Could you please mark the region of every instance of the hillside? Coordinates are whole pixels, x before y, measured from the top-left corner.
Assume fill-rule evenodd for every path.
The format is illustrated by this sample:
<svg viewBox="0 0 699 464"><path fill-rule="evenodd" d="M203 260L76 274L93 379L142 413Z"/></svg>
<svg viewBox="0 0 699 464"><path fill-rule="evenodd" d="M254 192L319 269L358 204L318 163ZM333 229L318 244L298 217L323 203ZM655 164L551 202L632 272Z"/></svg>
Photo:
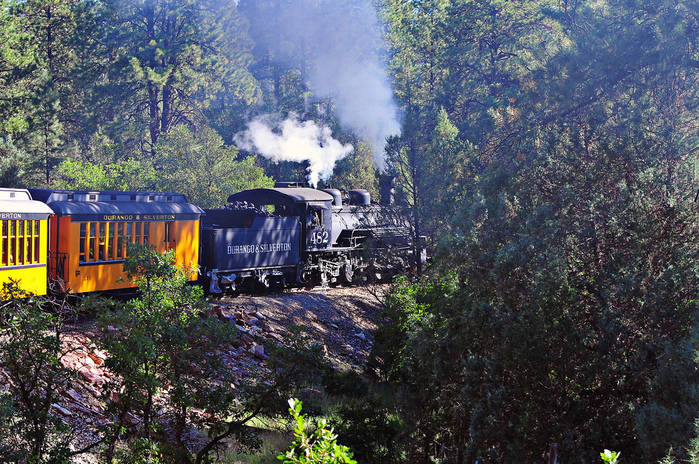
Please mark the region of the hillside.
<svg viewBox="0 0 699 464"><path fill-rule="evenodd" d="M252 333L268 338L277 338L285 333L289 326L304 326L309 335L323 345L325 354L330 362L338 368L358 368L363 365L370 351L373 339L371 333L376 327L375 322L381 307L381 297L388 287L383 285L376 286L318 289L295 289L281 293L269 295L243 295L233 298L227 298L214 302L213 306L225 317L235 318L238 324Z"/></svg>
<svg viewBox="0 0 699 464"><path fill-rule="evenodd" d="M240 336L232 346L221 348L220 355L241 380L259 368L264 368L268 356L265 349L265 341L274 339L282 341L290 326L305 326L308 335L322 345L325 357L332 365L341 370L352 369L359 370L369 354L372 344L371 331L376 327L375 322L381 307L380 298L388 286L373 286L359 288L297 289L269 295L245 295L211 301L211 313L219 318L237 324ZM70 388L58 390L57 401L53 404L53 413L67 423L78 433L77 446L84 447L97 441L97 428L110 424L111 418L106 414L103 387L112 377L103 364L109 354L95 348L95 340L101 335L89 320L72 326L64 338L67 354L61 358L61 364L77 373ZM93 455L83 455L74 461L81 463L98 462ZM0 366L0 385L11 381ZM140 419L131 415L130 419L135 426Z"/></svg>

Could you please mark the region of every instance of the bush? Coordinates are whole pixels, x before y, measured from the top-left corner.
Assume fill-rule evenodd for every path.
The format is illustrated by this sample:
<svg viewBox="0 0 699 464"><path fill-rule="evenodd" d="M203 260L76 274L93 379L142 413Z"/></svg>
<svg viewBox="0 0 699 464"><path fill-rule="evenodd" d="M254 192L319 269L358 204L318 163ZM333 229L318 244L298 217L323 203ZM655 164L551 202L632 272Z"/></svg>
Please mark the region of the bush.
<svg viewBox="0 0 699 464"><path fill-rule="evenodd" d="M289 402L290 407L289 411L296 423L295 433L296 441L291 444L289 450L276 458L287 464L357 464L352 458L352 454L346 446L338 445L336 441L337 437L332 430L327 428L327 423L325 419L321 419L315 431L309 436L306 432L305 418L301 413L302 403L292 398Z"/></svg>
<svg viewBox="0 0 699 464"><path fill-rule="evenodd" d="M186 443L186 434L195 426L209 427L207 419L194 419L190 412L195 408L209 415L226 414L233 403L234 393L230 386L233 380L220 355L222 347L230 346L236 336L235 326L206 316L204 310L207 305L200 287L187 285L187 270L173 266L173 253L158 254L153 248L133 247L129 251L124 267L126 272L139 285L140 297L130 300L114 311L102 312L98 315L98 324L105 335L99 339L100 347L110 353L105 365L116 375L111 383L106 386L106 397L114 399L109 404L110 411L118 418L110 436L106 459L110 463L115 456L116 444L122 429L141 437L148 447L137 446L133 449L153 453L150 447L156 447L165 460L185 462L193 459ZM135 415L141 419L139 428L127 427L128 415ZM164 403L157 405L156 396Z"/></svg>
<svg viewBox="0 0 699 464"><path fill-rule="evenodd" d="M326 393L333 396L356 398L360 398L366 395L369 391L369 387L366 381L356 372L351 370L340 372L333 369L327 369L322 376L322 381L323 387Z"/></svg>
<svg viewBox="0 0 699 464"><path fill-rule="evenodd" d="M352 450L357 461L366 464L389 464L403 462L402 456L403 440L405 432L404 425L390 403L386 398L376 393L371 393L362 398L350 398L341 402L332 421L339 439Z"/></svg>
<svg viewBox="0 0 699 464"><path fill-rule="evenodd" d="M591 158L579 146L546 146L547 150L532 150L524 162L515 166L492 166L479 178L454 225L455 229L438 254L434 271L421 282L396 281L387 300L387 324L378 331L375 370L396 389L401 415L414 435L409 448L411 462L428 462L432 459L534 462L551 443L557 443L561 459L570 463L595 461L599 442L622 452L629 462L658 462L671 447L679 451L688 445L699 406L699 372L696 368L697 294L699 290L699 230L693 194L693 168L686 163L662 164L670 161L640 157L631 147L602 144Z"/></svg>
<svg viewBox="0 0 699 464"><path fill-rule="evenodd" d="M0 359L3 367L0 378L0 462L66 463L70 457L83 453L86 449L70 449L76 440L75 431L52 410L59 400L58 393L68 388L75 377L75 373L61 365L61 360L69 351L63 343L64 335L64 324L60 317L45 311L46 299L33 297L20 290L15 282L5 283L2 291L4 299L0 305L0 322L3 326L0 336ZM96 445L91 442L88 447Z"/></svg>
<svg viewBox="0 0 699 464"><path fill-rule="evenodd" d="M140 293L139 298L130 300L115 310L99 313L98 324L105 336L100 339L100 347L111 354L105 364L115 375L105 389L105 396L111 399L108 406L115 419L114 425L108 433L108 445L105 455L106 462L114 462L124 432L136 438L119 459L144 459L175 463L208 462L210 455L232 437L247 443L258 443L246 425L259 415L274 417L283 410L283 398L306 382L315 380L319 366L319 348L311 346L300 330L291 329L292 335L281 344L264 343L270 356L264 369L260 369L251 379L233 379L233 373L225 363L224 353L230 349L237 335L236 325L207 316L207 304L200 287L187 284L187 276L190 271L173 266L172 252L161 254L147 247L130 248L124 267L127 275L137 283ZM199 441L197 449L187 438L194 429L206 433L207 439ZM233 384L234 380L241 384L236 388ZM139 420L128 420L135 415Z"/></svg>

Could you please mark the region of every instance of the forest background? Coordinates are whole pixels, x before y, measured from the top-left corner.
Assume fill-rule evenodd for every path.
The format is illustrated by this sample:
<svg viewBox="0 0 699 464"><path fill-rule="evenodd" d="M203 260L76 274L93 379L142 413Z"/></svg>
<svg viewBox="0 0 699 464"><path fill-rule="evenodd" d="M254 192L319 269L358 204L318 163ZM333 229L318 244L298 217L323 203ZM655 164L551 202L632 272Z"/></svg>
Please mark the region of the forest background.
<svg viewBox="0 0 699 464"><path fill-rule="evenodd" d="M422 280L397 282L387 302L387 324L376 333L377 351L370 369L390 392L373 411L398 411L404 428L401 450L390 455L411 462L535 462L552 442L558 444L562 462L592 462L603 448L620 450L629 463L697 459L692 447L699 402L696 356L698 250L699 2L691 0L385 0L381 1L205 0L3 0L0 25L0 186L177 191L203 207L217 207L235 190L297 180L343 188L366 188L378 194L378 173L396 176L396 203L433 256L433 264ZM357 439L357 444L378 443L369 456L379 456L379 434ZM287 144L287 134L303 134L302 150ZM255 128L265 129L271 148L255 135ZM282 162L279 151L297 156Z"/></svg>

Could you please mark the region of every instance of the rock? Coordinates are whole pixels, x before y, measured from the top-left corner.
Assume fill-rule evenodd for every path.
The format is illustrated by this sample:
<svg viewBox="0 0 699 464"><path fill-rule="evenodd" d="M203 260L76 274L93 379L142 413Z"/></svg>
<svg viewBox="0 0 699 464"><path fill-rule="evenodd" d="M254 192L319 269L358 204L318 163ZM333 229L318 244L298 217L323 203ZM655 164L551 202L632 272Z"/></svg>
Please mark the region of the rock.
<svg viewBox="0 0 699 464"><path fill-rule="evenodd" d="M237 323L237 321L234 316L229 315L225 315L221 317L218 319L224 322L235 324Z"/></svg>
<svg viewBox="0 0 699 464"><path fill-rule="evenodd" d="M281 335L277 333L273 332L265 332L263 335L264 338L269 339L273 339L280 342L284 340L284 337Z"/></svg>
<svg viewBox="0 0 699 464"><path fill-rule="evenodd" d="M105 379L100 375L87 368L82 368L78 371L82 378L91 384L100 387L105 383Z"/></svg>
<svg viewBox="0 0 699 464"><path fill-rule="evenodd" d="M253 353L256 358L261 360L265 360L269 358L269 356L265 354L264 347L263 345L257 345L253 347Z"/></svg>
<svg viewBox="0 0 699 464"><path fill-rule="evenodd" d="M127 427L135 427L141 422L139 418L136 417L136 416L129 412L130 413L127 413L124 419L124 422Z"/></svg>
<svg viewBox="0 0 699 464"><path fill-rule="evenodd" d="M72 412L58 404L51 404L51 407L63 416L68 417L73 415Z"/></svg>
<svg viewBox="0 0 699 464"><path fill-rule="evenodd" d="M212 313L219 318L223 318L224 316L223 312L221 307L217 305L212 305Z"/></svg>
<svg viewBox="0 0 699 464"><path fill-rule="evenodd" d="M89 416L90 415L96 415L103 418L105 417L103 413L101 411L85 407L79 404L74 403L70 405L71 409Z"/></svg>
<svg viewBox="0 0 699 464"><path fill-rule="evenodd" d="M65 397L71 400L76 402L80 402L83 401L83 397L77 392L73 389L72 388L70 389L61 391L61 394Z"/></svg>
<svg viewBox="0 0 699 464"><path fill-rule="evenodd" d="M60 362L63 367L73 370L77 371L86 365L85 359L89 359L89 363L94 366L94 361L93 361L87 357L87 353L82 351L73 351L66 354L60 358Z"/></svg>
<svg viewBox="0 0 699 464"><path fill-rule="evenodd" d="M88 357L97 365L99 366L103 364L105 359L107 358L107 354L104 352L100 350L94 350L89 353L88 352Z"/></svg>
<svg viewBox="0 0 699 464"><path fill-rule="evenodd" d="M255 343L253 338L248 334L246 333L242 333L240 337L240 338L246 346L251 346Z"/></svg>

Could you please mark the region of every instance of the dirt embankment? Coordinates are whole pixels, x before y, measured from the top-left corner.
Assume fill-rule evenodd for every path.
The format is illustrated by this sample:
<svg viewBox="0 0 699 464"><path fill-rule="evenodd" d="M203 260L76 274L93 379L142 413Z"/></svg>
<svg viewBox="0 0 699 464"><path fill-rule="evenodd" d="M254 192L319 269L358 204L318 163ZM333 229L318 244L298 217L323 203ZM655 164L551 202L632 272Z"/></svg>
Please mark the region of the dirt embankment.
<svg viewBox="0 0 699 464"><path fill-rule="evenodd" d="M237 323L254 335L272 336L276 338L285 334L290 326L304 326L307 334L322 345L326 356L331 363L340 369L357 368L363 365L369 354L373 341L372 332L375 328L381 309L381 302L388 287L384 284L364 287L300 289L288 290L282 293L267 295L243 295L233 298L224 298L213 303L225 316L236 319Z"/></svg>

